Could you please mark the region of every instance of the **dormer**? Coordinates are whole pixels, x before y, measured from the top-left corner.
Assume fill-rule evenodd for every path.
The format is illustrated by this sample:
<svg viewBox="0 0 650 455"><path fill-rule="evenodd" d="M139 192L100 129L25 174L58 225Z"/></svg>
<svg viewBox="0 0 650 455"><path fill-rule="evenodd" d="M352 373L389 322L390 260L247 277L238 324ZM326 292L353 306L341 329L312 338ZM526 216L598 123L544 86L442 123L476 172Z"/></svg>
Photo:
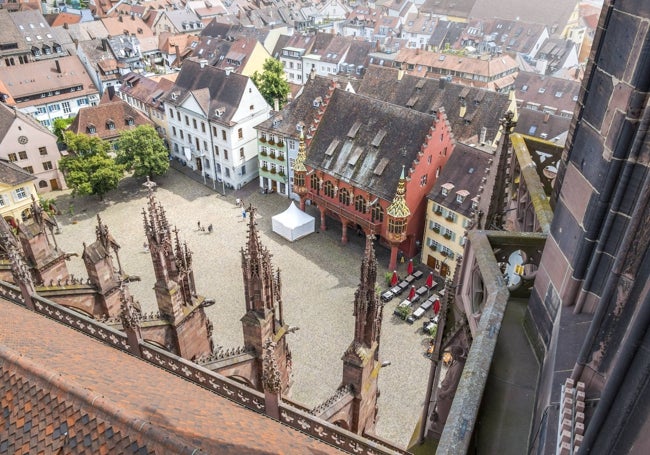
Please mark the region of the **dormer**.
<svg viewBox="0 0 650 455"><path fill-rule="evenodd" d="M87 133L90 134L95 134L96 132L96 128L94 124L88 124L86 128Z"/></svg>
<svg viewBox="0 0 650 455"><path fill-rule="evenodd" d="M106 128L109 130L114 130L115 128L115 124L113 120L112 119L108 119L106 122Z"/></svg>
<svg viewBox="0 0 650 455"><path fill-rule="evenodd" d="M451 183L446 183L442 185L441 186L441 193L444 197L448 196L450 192L454 189L454 185Z"/></svg>
<svg viewBox="0 0 650 455"><path fill-rule="evenodd" d="M313 107L316 108L320 107L322 103L322 97L319 96L313 100Z"/></svg>
<svg viewBox="0 0 650 455"><path fill-rule="evenodd" d="M125 118L125 123L127 126L131 126L134 125L134 118L130 116L129 116Z"/></svg>
<svg viewBox="0 0 650 455"><path fill-rule="evenodd" d="M225 111L225 108L221 107L220 108L216 108L214 111L214 115L218 118L221 118Z"/></svg>
<svg viewBox="0 0 650 455"><path fill-rule="evenodd" d="M456 202L460 204L462 204L465 200L469 193L467 190L461 190L456 192Z"/></svg>

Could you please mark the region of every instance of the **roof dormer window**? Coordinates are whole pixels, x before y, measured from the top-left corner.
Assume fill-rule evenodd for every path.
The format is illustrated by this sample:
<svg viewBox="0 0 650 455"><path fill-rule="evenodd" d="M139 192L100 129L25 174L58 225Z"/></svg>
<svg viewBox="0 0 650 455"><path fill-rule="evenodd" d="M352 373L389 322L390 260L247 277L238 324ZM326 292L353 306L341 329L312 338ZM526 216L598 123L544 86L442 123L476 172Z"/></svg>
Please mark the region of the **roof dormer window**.
<svg viewBox="0 0 650 455"><path fill-rule="evenodd" d="M134 125L134 121L133 117L127 117L125 120L126 125L130 126Z"/></svg>
<svg viewBox="0 0 650 455"><path fill-rule="evenodd" d="M113 121L109 119L106 123L106 128L109 130L113 130L115 129L115 125L114 121Z"/></svg>
<svg viewBox="0 0 650 455"><path fill-rule="evenodd" d="M469 192L466 190L461 190L456 193L456 202L460 204L462 204L467 196L469 195Z"/></svg>
<svg viewBox="0 0 650 455"><path fill-rule="evenodd" d="M452 183L446 183L441 186L441 192L442 196L446 197L449 193L453 190L454 186Z"/></svg>
<svg viewBox="0 0 650 455"><path fill-rule="evenodd" d="M89 124L86 129L88 134L92 134L96 133L96 128L93 124Z"/></svg>

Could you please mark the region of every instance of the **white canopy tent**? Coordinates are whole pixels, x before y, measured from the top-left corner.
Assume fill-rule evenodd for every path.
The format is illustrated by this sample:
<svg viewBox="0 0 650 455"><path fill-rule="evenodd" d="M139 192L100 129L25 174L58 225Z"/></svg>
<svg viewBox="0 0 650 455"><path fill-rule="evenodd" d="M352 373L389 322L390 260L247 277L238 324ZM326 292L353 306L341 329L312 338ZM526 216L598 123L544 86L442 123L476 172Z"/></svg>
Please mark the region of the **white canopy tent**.
<svg viewBox="0 0 650 455"><path fill-rule="evenodd" d="M309 234L314 232L315 228L315 218L297 208L293 200L290 206L283 212L272 217L272 230L290 241L296 240Z"/></svg>

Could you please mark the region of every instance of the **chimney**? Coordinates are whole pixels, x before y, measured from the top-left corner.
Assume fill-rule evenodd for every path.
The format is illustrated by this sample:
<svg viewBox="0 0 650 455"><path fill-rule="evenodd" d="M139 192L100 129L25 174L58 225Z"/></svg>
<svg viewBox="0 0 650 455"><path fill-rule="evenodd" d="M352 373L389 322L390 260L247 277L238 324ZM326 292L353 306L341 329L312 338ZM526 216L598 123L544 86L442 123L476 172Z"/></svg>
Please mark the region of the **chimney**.
<svg viewBox="0 0 650 455"><path fill-rule="evenodd" d="M56 72L60 74L62 73L59 60L57 59L53 62L55 62L56 70Z"/></svg>
<svg viewBox="0 0 650 455"><path fill-rule="evenodd" d="M105 38L104 37L101 41L102 45L102 49L103 51L107 51L108 49L108 40Z"/></svg>
<svg viewBox="0 0 650 455"><path fill-rule="evenodd" d="M480 137L479 141L481 145L485 145L487 132L487 128L486 127L482 127L480 131Z"/></svg>
<svg viewBox="0 0 650 455"><path fill-rule="evenodd" d="M69 27L68 23L66 21L63 25L63 28L67 30Z"/></svg>
<svg viewBox="0 0 650 455"><path fill-rule="evenodd" d="M123 18L120 14L118 17L118 21L121 22L123 22Z"/></svg>
<svg viewBox="0 0 650 455"><path fill-rule="evenodd" d="M207 66L208 61L206 59L202 59L198 62L200 63L200 67L201 69L205 68L206 64Z"/></svg>
<svg viewBox="0 0 650 455"><path fill-rule="evenodd" d="M229 76L231 72L232 72L234 68L230 66L229 66L225 68L226 76Z"/></svg>
<svg viewBox="0 0 650 455"><path fill-rule="evenodd" d="M404 70L400 69L399 68L397 75L397 80L400 81L401 81L404 75Z"/></svg>

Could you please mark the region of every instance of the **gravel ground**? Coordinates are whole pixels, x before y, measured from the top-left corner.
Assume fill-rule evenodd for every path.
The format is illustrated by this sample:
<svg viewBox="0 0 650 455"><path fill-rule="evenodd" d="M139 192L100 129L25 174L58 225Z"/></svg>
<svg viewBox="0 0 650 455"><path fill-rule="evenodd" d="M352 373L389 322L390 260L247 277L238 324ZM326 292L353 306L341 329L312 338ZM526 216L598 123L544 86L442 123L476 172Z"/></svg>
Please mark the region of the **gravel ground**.
<svg viewBox="0 0 650 455"><path fill-rule="evenodd" d="M193 253L197 293L216 299L216 304L206 309L214 325L214 343L228 348L243 345L243 338L240 320L244 313L243 289L240 249L245 245L247 228L235 203L235 198L242 198L247 206L250 202L258 211L258 226L262 242L273 254L273 264L281 270L285 319L288 324L301 328L288 339L293 353L294 378L291 398L312 408L328 398L339 385L342 377L342 354L352 340L354 330L353 309L354 292L358 286L364 239L353 235L347 245L340 245L340 225L328 219L328 231L316 233L292 243L271 231L271 217L287 208L289 201L278 194L260 195L255 183L224 196L172 169L166 175L157 179L156 197L165 207L169 222L180 230L180 237L187 241ZM149 254L143 247L145 240L142 218L147 193L139 179L127 178L101 202L95 197L71 198L69 191L56 193L57 206L62 213L58 218L62 229L56 240L63 251L81 254L82 242L91 243L95 238L96 214L99 213L120 246L120 260L126 273L140 276L142 281L129 284L130 291L147 312L156 310L153 270ZM429 364L423 354L428 341L420 332L421 323L409 325L391 315L399 300L395 299L385 305L379 357L392 363L380 373L379 419L376 429L377 435L405 448L420 416L425 393ZM379 264L378 279L383 279L388 263L388 249L376 247ZM74 257L67 265L75 276L87 276L82 261ZM203 225L213 224L215 232L211 234L197 230L197 220ZM316 210L308 207L309 214L317 215Z"/></svg>

